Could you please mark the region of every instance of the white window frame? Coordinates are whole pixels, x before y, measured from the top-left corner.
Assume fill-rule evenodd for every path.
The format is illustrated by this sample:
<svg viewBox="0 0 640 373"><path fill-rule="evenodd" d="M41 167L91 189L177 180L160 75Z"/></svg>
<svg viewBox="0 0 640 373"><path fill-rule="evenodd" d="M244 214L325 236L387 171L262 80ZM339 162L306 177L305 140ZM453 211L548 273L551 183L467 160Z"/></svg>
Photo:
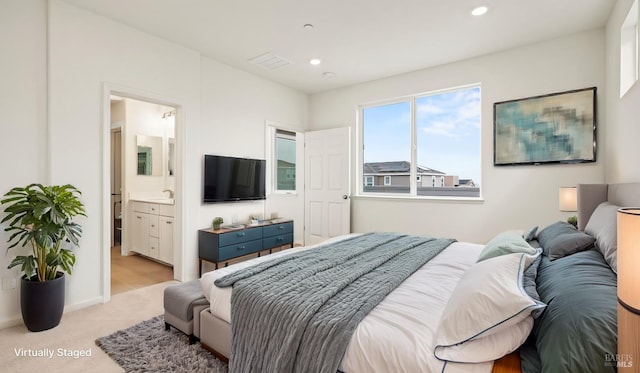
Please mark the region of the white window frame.
<svg viewBox="0 0 640 373"><path fill-rule="evenodd" d="M273 178L273 191L277 193L297 193L297 188L295 178L293 177L287 172L285 179L288 180L294 179L294 189L278 189L278 166L277 162L278 160L277 155L278 157L277 139L283 139L293 141L296 146L296 154L297 152L297 148L296 133L292 131L276 128L273 139L274 153ZM295 164L297 168L298 159L296 159Z"/></svg>
<svg viewBox="0 0 640 373"><path fill-rule="evenodd" d="M297 196L303 187L303 180L300 179L304 172L303 164L304 162L304 134L291 127L267 120L265 123L265 158L267 161L268 172L266 174L266 191L267 195L272 194ZM296 147L296 178L294 190L277 190L277 156L276 141L278 133L289 133L295 139Z"/></svg>
<svg viewBox="0 0 640 373"><path fill-rule="evenodd" d="M357 112L357 143L358 143L356 156L357 170L356 176L359 180L363 180L364 170L363 171L364 159L364 130L363 126L364 110L368 108L385 105L389 105L406 102L410 102L411 128L411 159L410 164L417 165L417 130L414 124L416 119L416 100L422 97L432 95L467 89L478 88L482 91L481 82L464 85L437 90L385 100L376 101L359 105ZM418 181L422 181L417 173L417 167L411 167L410 172L410 193L407 194L364 192L364 183L357 183L357 195L361 197L381 197L407 199L441 199L476 201L483 202L482 191L481 187L479 197L468 197L448 196L444 197L430 196L417 196ZM478 155L478 161L481 167L480 172L482 172L482 150ZM480 142L482 142L482 131L480 131ZM482 118L482 112L480 112L480 118ZM479 109L482 110L482 104Z"/></svg>
<svg viewBox="0 0 640 373"><path fill-rule="evenodd" d="M384 185L386 186L390 186L391 184L391 176L387 175L385 175L384 178Z"/></svg>
<svg viewBox="0 0 640 373"><path fill-rule="evenodd" d="M375 184L375 180L374 176L364 176L364 185L367 186L374 186ZM370 180L370 185L368 181L368 180Z"/></svg>
<svg viewBox="0 0 640 373"><path fill-rule="evenodd" d="M638 80L640 72L639 69L639 31L638 6L639 0L634 0L622 25L620 32L620 97L622 98Z"/></svg>

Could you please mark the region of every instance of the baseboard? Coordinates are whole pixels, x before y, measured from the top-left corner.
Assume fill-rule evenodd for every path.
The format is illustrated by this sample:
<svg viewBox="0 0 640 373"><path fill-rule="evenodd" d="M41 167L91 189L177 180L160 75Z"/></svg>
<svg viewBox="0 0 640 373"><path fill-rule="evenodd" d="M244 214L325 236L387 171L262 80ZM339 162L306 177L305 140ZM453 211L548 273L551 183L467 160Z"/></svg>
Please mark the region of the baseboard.
<svg viewBox="0 0 640 373"><path fill-rule="evenodd" d="M98 297L97 297L77 303L70 305L65 305L64 312L65 313L70 312L91 306L98 304L102 304L103 302L103 297L102 296Z"/></svg>
<svg viewBox="0 0 640 373"><path fill-rule="evenodd" d="M0 321L0 330L20 325L23 323L21 315L17 317L8 319L4 321Z"/></svg>
<svg viewBox="0 0 640 373"><path fill-rule="evenodd" d="M63 313L66 313L74 311L98 304L102 304L103 297L97 297L88 300L70 305L65 305ZM21 315L16 315L4 321L0 321L0 330L4 329L9 328L23 324Z"/></svg>

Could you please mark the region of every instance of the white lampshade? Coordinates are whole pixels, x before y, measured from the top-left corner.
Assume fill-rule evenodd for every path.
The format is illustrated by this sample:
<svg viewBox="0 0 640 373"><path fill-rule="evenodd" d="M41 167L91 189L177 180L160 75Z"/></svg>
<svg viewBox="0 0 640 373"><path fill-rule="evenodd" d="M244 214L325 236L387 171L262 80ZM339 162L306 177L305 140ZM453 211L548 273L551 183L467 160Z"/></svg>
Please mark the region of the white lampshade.
<svg viewBox="0 0 640 373"><path fill-rule="evenodd" d="M559 187L559 211L569 211L573 212L577 211L577 191L576 187Z"/></svg>
<svg viewBox="0 0 640 373"><path fill-rule="evenodd" d="M620 208L617 214L617 244L618 242L617 257L618 293L618 300L629 310L636 313L640 313L640 293L639 289L640 283L640 208Z"/></svg>

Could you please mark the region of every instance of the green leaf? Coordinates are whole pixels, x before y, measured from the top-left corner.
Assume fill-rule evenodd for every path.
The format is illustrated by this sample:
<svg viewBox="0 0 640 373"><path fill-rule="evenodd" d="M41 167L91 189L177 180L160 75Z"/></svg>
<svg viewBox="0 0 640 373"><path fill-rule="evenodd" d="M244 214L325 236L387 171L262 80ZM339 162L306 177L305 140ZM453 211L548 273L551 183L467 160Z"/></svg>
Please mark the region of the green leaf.
<svg viewBox="0 0 640 373"><path fill-rule="evenodd" d="M67 242L74 246L78 246L82 233L81 226L73 221L74 217L79 215L86 216L85 208L79 198L81 192L71 184L47 186L35 183L22 187L15 187L10 190L0 199L0 203L4 206L4 216L0 222L8 225L3 229L10 234L8 240L8 250L19 245L24 246L31 245L34 254L30 256L17 256L11 261L10 267L20 266L25 275L31 277L37 273L40 280L53 279L59 270L70 274L72 268L75 264L75 256L72 251L65 249L60 249L60 245Z"/></svg>

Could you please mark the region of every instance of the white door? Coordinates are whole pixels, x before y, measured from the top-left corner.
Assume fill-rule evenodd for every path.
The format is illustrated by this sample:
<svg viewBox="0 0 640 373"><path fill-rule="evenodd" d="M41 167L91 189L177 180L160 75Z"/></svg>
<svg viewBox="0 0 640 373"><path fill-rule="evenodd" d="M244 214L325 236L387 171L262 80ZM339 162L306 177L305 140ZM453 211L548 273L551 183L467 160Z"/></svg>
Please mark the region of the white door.
<svg viewBox="0 0 640 373"><path fill-rule="evenodd" d="M311 245L339 235L350 233L350 127L326 130L305 132L305 245Z"/></svg>

